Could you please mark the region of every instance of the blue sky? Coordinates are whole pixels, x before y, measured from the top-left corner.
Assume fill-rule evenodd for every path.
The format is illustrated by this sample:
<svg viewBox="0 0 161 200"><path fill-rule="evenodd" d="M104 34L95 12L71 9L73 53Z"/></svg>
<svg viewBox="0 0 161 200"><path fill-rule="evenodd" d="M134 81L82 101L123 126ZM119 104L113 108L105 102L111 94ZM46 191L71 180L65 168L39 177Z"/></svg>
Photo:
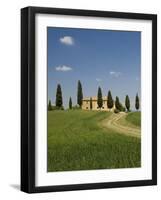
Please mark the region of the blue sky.
<svg viewBox="0 0 161 200"><path fill-rule="evenodd" d="M55 102L55 97L57 85L59 83L61 84L63 96L63 101L64 107L68 107L69 98L71 95L74 106L76 104L77 88L77 83L79 79L82 84L84 97L91 96L97 96L97 92L99 85L102 89L103 96L107 95L109 89L111 90L113 98L119 96L121 102L124 104L125 95L128 94L131 100L132 108L134 108L135 95L138 93L140 97L141 55L141 33L139 32L116 31L108 30L81 29L48 27L47 31L48 37L47 53L48 77L48 99L51 99L53 105Z"/></svg>

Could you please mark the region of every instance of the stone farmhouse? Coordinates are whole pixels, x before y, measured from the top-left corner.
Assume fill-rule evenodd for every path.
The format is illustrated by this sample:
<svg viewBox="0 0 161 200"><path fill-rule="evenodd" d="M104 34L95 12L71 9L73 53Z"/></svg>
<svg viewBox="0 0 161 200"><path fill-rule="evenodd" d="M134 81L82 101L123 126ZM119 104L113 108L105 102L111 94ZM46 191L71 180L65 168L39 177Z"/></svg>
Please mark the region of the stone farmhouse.
<svg viewBox="0 0 161 200"><path fill-rule="evenodd" d="M108 101L107 97L103 97L102 100L103 98L103 105L101 109L99 107L98 109L97 101L97 97L91 97L92 99L92 110L96 110L109 111L114 111L115 107L115 106L114 104L113 108L109 109L107 105L107 101ZM87 97L83 99L82 104L82 109L85 110L90 110L90 97Z"/></svg>

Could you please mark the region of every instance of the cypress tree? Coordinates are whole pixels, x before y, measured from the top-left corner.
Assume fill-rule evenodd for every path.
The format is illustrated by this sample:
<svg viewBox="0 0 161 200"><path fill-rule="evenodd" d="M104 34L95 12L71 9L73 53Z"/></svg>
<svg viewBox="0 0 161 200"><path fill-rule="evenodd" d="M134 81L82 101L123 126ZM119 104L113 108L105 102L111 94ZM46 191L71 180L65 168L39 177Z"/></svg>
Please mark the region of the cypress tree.
<svg viewBox="0 0 161 200"><path fill-rule="evenodd" d="M111 91L109 89L107 99L107 107L111 109L112 108L114 103L112 97Z"/></svg>
<svg viewBox="0 0 161 200"><path fill-rule="evenodd" d="M98 108L102 108L103 103L102 94L101 88L99 86L98 90L97 99Z"/></svg>
<svg viewBox="0 0 161 200"><path fill-rule="evenodd" d="M92 110L92 97L90 97L90 110Z"/></svg>
<svg viewBox="0 0 161 200"><path fill-rule="evenodd" d="M62 93L61 86L60 84L57 85L56 98L56 104L55 102L56 106L56 107L61 108L63 105Z"/></svg>
<svg viewBox="0 0 161 200"><path fill-rule="evenodd" d="M120 97L116 96L115 105L116 109L120 111L121 110L119 98Z"/></svg>
<svg viewBox="0 0 161 200"><path fill-rule="evenodd" d="M128 95L126 95L125 102L125 104L127 111L130 111L130 100Z"/></svg>
<svg viewBox="0 0 161 200"><path fill-rule="evenodd" d="M81 108L82 104L83 96L82 85L79 79L77 89L77 103Z"/></svg>
<svg viewBox="0 0 161 200"><path fill-rule="evenodd" d="M70 96L69 101L69 109L72 109L72 98Z"/></svg>
<svg viewBox="0 0 161 200"><path fill-rule="evenodd" d="M139 108L140 107L138 94L136 94L135 103L135 107L137 111Z"/></svg>
<svg viewBox="0 0 161 200"><path fill-rule="evenodd" d="M48 107L48 111L51 111L52 109L51 100L49 100Z"/></svg>

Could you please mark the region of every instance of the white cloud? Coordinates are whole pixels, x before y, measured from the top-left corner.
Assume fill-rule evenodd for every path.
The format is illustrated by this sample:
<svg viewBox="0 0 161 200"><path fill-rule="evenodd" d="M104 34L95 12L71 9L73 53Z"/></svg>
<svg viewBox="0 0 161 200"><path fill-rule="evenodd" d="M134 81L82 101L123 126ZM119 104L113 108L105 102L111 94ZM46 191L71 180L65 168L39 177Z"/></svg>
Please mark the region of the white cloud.
<svg viewBox="0 0 161 200"><path fill-rule="evenodd" d="M110 75L113 77L117 78L121 76L123 74L121 72L111 71L110 70Z"/></svg>
<svg viewBox="0 0 161 200"><path fill-rule="evenodd" d="M60 41L62 44L69 45L74 45L74 39L70 36L65 36L61 38L60 37Z"/></svg>
<svg viewBox="0 0 161 200"><path fill-rule="evenodd" d="M72 69L70 66L62 65L63 66L59 66L55 67L55 70L58 71L66 72L67 71L71 71Z"/></svg>
<svg viewBox="0 0 161 200"><path fill-rule="evenodd" d="M103 80L99 78L96 78L97 83L98 82L101 82Z"/></svg>

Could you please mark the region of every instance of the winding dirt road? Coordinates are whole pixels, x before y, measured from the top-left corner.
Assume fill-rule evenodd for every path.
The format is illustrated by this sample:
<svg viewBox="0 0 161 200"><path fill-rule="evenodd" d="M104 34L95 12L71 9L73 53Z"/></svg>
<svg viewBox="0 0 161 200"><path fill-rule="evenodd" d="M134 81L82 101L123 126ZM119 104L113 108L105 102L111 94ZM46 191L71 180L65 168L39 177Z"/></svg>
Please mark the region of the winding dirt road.
<svg viewBox="0 0 161 200"><path fill-rule="evenodd" d="M111 129L118 132L119 133L132 136L141 138L141 129L139 127L135 126L130 123L127 122L125 118L126 118L127 114L128 113L126 113L121 112L117 114L114 113L113 112L109 118L103 120L100 125L105 128Z"/></svg>

